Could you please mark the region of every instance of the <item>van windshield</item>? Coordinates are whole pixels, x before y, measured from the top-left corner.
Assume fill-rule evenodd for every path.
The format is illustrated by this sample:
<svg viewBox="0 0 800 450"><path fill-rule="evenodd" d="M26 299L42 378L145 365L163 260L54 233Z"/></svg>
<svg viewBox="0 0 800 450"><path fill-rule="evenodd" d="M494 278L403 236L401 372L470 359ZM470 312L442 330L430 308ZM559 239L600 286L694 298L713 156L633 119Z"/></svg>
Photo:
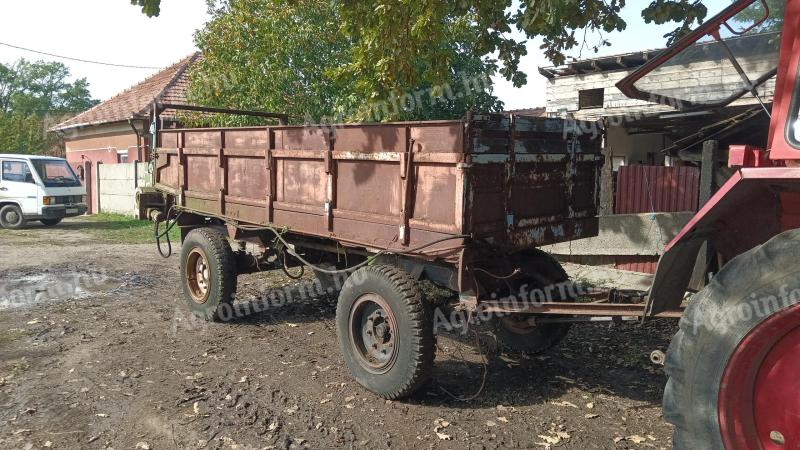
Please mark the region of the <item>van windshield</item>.
<svg viewBox="0 0 800 450"><path fill-rule="evenodd" d="M81 185L81 184L67 162L62 160L31 160L32 164L46 187L76 187Z"/></svg>

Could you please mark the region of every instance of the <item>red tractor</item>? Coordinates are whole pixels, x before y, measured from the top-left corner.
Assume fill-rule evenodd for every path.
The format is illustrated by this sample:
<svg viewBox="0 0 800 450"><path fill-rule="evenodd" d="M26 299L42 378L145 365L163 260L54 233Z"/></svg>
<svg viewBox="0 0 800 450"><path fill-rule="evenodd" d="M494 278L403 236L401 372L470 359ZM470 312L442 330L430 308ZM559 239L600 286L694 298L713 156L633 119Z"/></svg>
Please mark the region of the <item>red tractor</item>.
<svg viewBox="0 0 800 450"><path fill-rule="evenodd" d="M699 254L708 255L707 272L716 272L691 299L667 354L666 369L669 376L663 404L665 418L675 426L674 447L684 449L800 449L800 263L800 107L800 1L740 0L617 84L628 97L671 104L686 114L700 113L748 94L756 97L771 121L766 147L730 146L728 164L737 170L669 244L659 264L648 298L646 316L678 308L684 298ZM669 72L711 60L716 61L715 83L693 86L669 84ZM771 109L762 97L772 95Z"/></svg>

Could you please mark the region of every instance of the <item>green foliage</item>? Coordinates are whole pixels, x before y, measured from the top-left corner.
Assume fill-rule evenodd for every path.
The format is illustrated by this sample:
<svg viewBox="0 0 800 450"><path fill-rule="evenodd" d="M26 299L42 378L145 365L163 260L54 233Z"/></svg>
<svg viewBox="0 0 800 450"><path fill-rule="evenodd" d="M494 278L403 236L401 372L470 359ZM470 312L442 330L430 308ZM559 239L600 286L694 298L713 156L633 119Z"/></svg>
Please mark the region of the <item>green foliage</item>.
<svg viewBox="0 0 800 450"><path fill-rule="evenodd" d="M486 80L496 67L493 62L462 49L472 47L476 30L473 23L466 19L455 20L440 29L436 42L424 47L425 56L402 60L402 70L378 60L367 61L356 43L367 40L382 45L402 45L402 37L381 44L379 35L363 35L342 26L345 9L340 2L325 0L224 0L211 3L212 20L196 36L196 41L204 56L190 71L191 81L188 96L192 102L212 106L285 112L296 122L380 121L461 117L471 107L483 110L497 110L503 106L491 93L491 83ZM211 120L213 124L247 124L247 119L224 117ZM421 36L437 29L422 21L415 24ZM437 63L427 62L428 58L436 59ZM396 70L400 77L391 76Z"/></svg>
<svg viewBox="0 0 800 450"><path fill-rule="evenodd" d="M33 114L29 115L18 113L0 113L0 153L40 153L50 149L56 142L56 137L47 135L46 126L42 119Z"/></svg>
<svg viewBox="0 0 800 450"><path fill-rule="evenodd" d="M0 151L10 151L24 153L40 153L48 150L58 143L58 137L47 134L47 129L63 117L77 113L96 105L98 101L91 98L86 78L80 79L73 82L67 82L70 74L67 66L57 62L32 62L22 59L10 65L0 64Z"/></svg>
<svg viewBox="0 0 800 450"><path fill-rule="evenodd" d="M131 0L132 5L141 7L141 12L149 17L157 17L160 13L160 0Z"/></svg>
<svg viewBox="0 0 800 450"><path fill-rule="evenodd" d="M341 26L351 45L352 58L342 63L337 69L338 74L355 82L357 96L366 94L378 98L386 98L388 92L400 86L413 86L428 82L436 84L447 81L454 58L447 47L453 36L469 28L472 38L457 50L477 57L497 56L497 71L516 86L525 84L527 75L519 70L519 59L526 54L525 43L509 38L507 34L515 28L523 32L530 38L542 37L542 51L555 64L563 64L566 58L565 53L577 47L599 48L610 43L602 37L603 33L624 30L627 25L619 13L627 6L624 0L505 0L332 0L323 9L336 5ZM677 39L694 24L702 22L708 12L702 0L653 0L642 11L642 17L648 23L660 24L677 22L679 27L666 35L670 41ZM131 0L151 12L157 11L160 0ZM291 9L308 2L281 2L274 0L270 11L283 8ZM600 38L586 38L599 32Z"/></svg>

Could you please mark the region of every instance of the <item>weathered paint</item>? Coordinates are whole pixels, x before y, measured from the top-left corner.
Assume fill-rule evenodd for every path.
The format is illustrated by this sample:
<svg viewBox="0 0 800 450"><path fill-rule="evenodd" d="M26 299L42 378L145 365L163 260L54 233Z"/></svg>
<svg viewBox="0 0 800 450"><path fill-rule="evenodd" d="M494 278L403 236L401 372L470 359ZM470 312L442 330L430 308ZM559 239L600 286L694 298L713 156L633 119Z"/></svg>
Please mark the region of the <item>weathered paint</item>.
<svg viewBox="0 0 800 450"><path fill-rule="evenodd" d="M333 239L345 245L355 245L375 249L398 249L414 247L446 236L472 234L476 241L487 240L509 252L597 234L598 179L601 160L599 142L575 132L580 129L562 120L515 116L481 115L470 120L352 125L330 127L288 126L229 129L161 130L155 170L157 187L176 196L178 204L206 214L219 215L244 223L287 227L294 233ZM446 241L419 252L419 257L440 258L460 265L473 263L458 251L461 241Z"/></svg>

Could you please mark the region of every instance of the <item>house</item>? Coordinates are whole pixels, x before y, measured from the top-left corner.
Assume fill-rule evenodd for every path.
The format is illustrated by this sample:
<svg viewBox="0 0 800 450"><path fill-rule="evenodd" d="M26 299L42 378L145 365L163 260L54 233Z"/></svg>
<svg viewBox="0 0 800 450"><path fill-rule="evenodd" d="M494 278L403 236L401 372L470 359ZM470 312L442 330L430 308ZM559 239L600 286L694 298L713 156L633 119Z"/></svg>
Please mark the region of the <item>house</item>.
<svg viewBox="0 0 800 450"><path fill-rule="evenodd" d="M546 116L603 122L606 132L604 148L606 163L602 173L600 195L601 227L600 236L547 249L564 260L595 265L611 265L620 269L653 273L664 246L682 227L713 191L725 181L732 171L727 166L727 149L729 144L749 144L762 147L766 144L769 118L765 111L771 104L774 91L773 67L777 58L777 41L773 31L725 38L728 49L713 40L699 42L660 62L660 66L636 81L634 87L644 95L631 99L617 88L616 84L659 55L664 50L648 50L575 61L561 66L540 68L539 72L547 78ZM727 49L733 54L751 80L767 80L756 89L760 100L749 93L734 99L728 92L745 91L743 80L729 59ZM703 148L705 143L712 143L713 156L709 159Z"/></svg>
<svg viewBox="0 0 800 450"><path fill-rule="evenodd" d="M187 69L200 57L198 52L164 69L134 86L86 111L51 128L50 131L58 133L64 139L66 158L81 178L91 199L89 213L98 212L99 198L96 185L98 165L147 161L149 144L148 132L152 115L152 107L156 102L160 103L180 105L186 104L186 91L188 84L188 76ZM160 114L160 121L171 121L174 117L174 112L167 111Z"/></svg>

